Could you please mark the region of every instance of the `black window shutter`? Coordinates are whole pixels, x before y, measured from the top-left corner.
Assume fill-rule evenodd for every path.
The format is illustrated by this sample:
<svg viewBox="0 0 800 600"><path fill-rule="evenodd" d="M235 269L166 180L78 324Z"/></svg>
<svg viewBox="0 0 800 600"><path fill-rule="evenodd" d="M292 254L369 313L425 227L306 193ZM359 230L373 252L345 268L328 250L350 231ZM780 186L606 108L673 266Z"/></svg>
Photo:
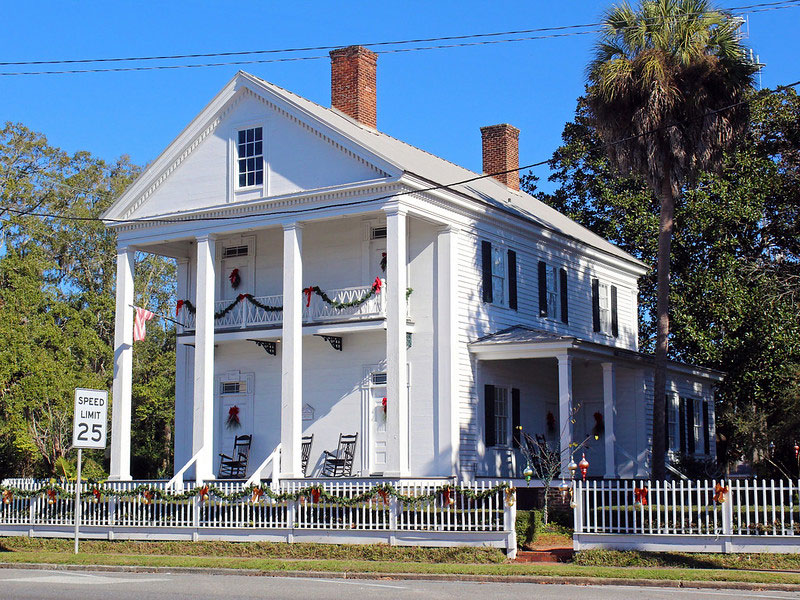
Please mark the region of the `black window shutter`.
<svg viewBox="0 0 800 600"><path fill-rule="evenodd" d="M704 432L704 454L710 455L710 445L711 427L709 411L709 404L707 400L703 400L703 410Z"/></svg>
<svg viewBox="0 0 800 600"><path fill-rule="evenodd" d="M595 332L600 332L600 322L599 299L599 279L591 279L592 301L592 308L593 330Z"/></svg>
<svg viewBox="0 0 800 600"><path fill-rule="evenodd" d="M610 298L611 308L611 323L612 335L617 338L619 333L618 322L617 297L617 290L616 286L611 286L610 288L611 300Z"/></svg>
<svg viewBox="0 0 800 600"><path fill-rule="evenodd" d="M544 261L538 261L538 274L539 308L539 314L542 318L547 316L547 287L546 276L547 266Z"/></svg>
<svg viewBox="0 0 800 600"><path fill-rule="evenodd" d="M482 241L481 245L482 251L482 296L484 302L493 302L492 281L492 258L491 243L488 241Z"/></svg>
<svg viewBox="0 0 800 600"><path fill-rule="evenodd" d="M560 270L560 292L561 314L561 321L566 324L569 324L568 309L568 300L567 277L567 273L566 269L562 268Z"/></svg>
<svg viewBox="0 0 800 600"><path fill-rule="evenodd" d="M509 281L508 285L509 301L509 308L517 311L517 274L516 253L512 250L508 250L507 254L508 258L508 267Z"/></svg>
<svg viewBox="0 0 800 600"><path fill-rule="evenodd" d="M693 454L696 449L696 444L694 428L694 399L690 398L687 398L686 408L687 416L687 425L688 447L688 453Z"/></svg>
<svg viewBox="0 0 800 600"><path fill-rule="evenodd" d="M679 400L679 428L680 450L681 454L685 454L687 450L686 425L686 399L682 397Z"/></svg>
<svg viewBox="0 0 800 600"><path fill-rule="evenodd" d="M486 384L485 387L484 399L485 407L485 422L484 426L485 444L486 447L496 446L495 417L495 389L493 385Z"/></svg>
<svg viewBox="0 0 800 600"><path fill-rule="evenodd" d="M513 448L521 448L521 434L520 427L521 423L520 412L520 390L512 387L512 432Z"/></svg>

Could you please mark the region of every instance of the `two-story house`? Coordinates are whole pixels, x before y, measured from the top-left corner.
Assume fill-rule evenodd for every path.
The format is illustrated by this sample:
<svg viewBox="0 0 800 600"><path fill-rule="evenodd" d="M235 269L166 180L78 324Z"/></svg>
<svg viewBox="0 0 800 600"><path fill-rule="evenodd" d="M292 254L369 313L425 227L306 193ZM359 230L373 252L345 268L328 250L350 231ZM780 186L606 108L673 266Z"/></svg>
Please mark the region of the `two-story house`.
<svg viewBox="0 0 800 600"><path fill-rule="evenodd" d="M253 435L249 472L278 450L274 476L301 477L301 436L314 434L308 474L319 474L323 450L334 450L340 433L359 435L353 475L393 477L520 477L524 464L516 442L517 425L561 448L591 438L584 449L592 477L646 476L652 424L652 360L637 351L637 279L647 271L641 262L519 189L517 129L507 124L482 128L484 174L474 173L379 132L376 117L376 55L361 46L332 51L332 108L323 107L252 75L239 71L103 216L118 235L115 364L113 387L111 477L130 479L130 451L134 257L137 250L177 258L178 332L175 408L175 471L192 461L188 476L207 481L218 473L218 453L230 450L235 435ZM672 362L669 368L668 436L673 449L711 456L715 453L713 387L720 374Z"/></svg>

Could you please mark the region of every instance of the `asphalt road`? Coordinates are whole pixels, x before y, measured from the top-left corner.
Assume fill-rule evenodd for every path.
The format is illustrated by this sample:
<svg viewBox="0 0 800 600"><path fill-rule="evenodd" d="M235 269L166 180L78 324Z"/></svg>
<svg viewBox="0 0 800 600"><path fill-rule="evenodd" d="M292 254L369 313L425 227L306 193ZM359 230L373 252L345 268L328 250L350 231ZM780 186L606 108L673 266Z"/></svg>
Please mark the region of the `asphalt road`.
<svg viewBox="0 0 800 600"><path fill-rule="evenodd" d="M0 574L0 599L5 600L142 600L189 599L216 600L252 600L262 598L274 598L294 600L357 599L466 599L471 598L512 600L516 599L535 600L617 600L629 598L639 600L678 600L699 598L712 600L771 599L800 598L798 593L764 591L764 592L609 586L573 586L503 583L433 582L429 581L316 579L228 575L184 574L156 573L152 574L1 569Z"/></svg>

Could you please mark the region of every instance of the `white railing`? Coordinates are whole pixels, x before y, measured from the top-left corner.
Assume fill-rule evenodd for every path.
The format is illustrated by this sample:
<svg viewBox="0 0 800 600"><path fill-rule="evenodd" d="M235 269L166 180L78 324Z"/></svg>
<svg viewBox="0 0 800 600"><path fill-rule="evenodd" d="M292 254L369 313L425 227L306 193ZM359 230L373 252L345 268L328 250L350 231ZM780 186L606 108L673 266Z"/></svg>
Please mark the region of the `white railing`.
<svg viewBox="0 0 800 600"><path fill-rule="evenodd" d="M182 494L169 488L167 482L107 482L99 485L100 496L88 495L82 501L82 525L95 528L93 532L120 538L175 539L222 536L229 540L239 535L244 539L280 539L291 541L303 536L335 543L367 539L375 542L429 545L489 545L506 548L512 556L516 546L514 523L516 515L514 503L507 501L505 489L492 492L482 499L470 499L468 495L489 492L500 482L460 483L469 493L452 493L448 503L441 491L443 485L456 486L451 480L403 480L390 482L401 495L424 498L416 502L403 502L391 494L365 494L388 480L307 480L272 482L268 489L273 493L296 493L312 485L335 497L354 499L346 504L307 494L296 499L276 500L265 494L253 498L249 485L240 481L208 481L225 495L247 490L237 499L210 498L204 501L195 493ZM0 504L0 535L33 535L66 537L72 534L74 483L62 483L63 494L52 498L44 491L31 497L13 496L9 503ZM47 489L47 482L28 480L7 480L3 484L26 490ZM148 489L157 489L159 493L146 495ZM212 530L225 530L218 535Z"/></svg>
<svg viewBox="0 0 800 600"><path fill-rule="evenodd" d="M380 318L385 317L384 293L377 293L363 303L356 306L336 308L324 301L319 295L312 294L310 304L304 294L303 298L303 320L307 323L326 322L344 319L353 320ZM282 324L282 310L266 310L245 299L236 304L228 313L214 320L216 328L242 328L277 325ZM337 289L325 290L328 297L334 302L349 303L360 299L371 291L373 285ZM185 326L182 330L194 330L196 321L195 315L184 305L178 313L178 321ZM269 307L283 306L283 295L253 296L253 300ZM232 300L215 301L215 312L220 312L231 304Z"/></svg>
<svg viewBox="0 0 800 600"><path fill-rule="evenodd" d="M723 481L708 480L640 481L600 481L576 482L574 490L574 507L576 548L602 547L626 549L658 549L667 546L676 551L682 546L688 550L713 551L728 551L780 551L790 543L795 549L800 540L800 504L798 500L800 481L739 480Z"/></svg>

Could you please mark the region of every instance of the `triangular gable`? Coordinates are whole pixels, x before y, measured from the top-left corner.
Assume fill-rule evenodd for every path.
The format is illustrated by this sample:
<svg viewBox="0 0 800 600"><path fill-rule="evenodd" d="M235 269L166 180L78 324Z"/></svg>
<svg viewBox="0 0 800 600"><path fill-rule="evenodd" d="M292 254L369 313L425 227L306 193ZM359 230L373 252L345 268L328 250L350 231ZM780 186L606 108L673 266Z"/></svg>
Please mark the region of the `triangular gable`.
<svg viewBox="0 0 800 600"><path fill-rule="evenodd" d="M253 200L321 189L329 189L361 182L400 176L402 171L395 165L368 150L298 105L289 93L240 71L106 212L103 216L109 219L126 219L143 218L223 206L241 200ZM261 125L264 135L265 185L257 190L240 193L231 177L234 170L236 132L240 129Z"/></svg>

